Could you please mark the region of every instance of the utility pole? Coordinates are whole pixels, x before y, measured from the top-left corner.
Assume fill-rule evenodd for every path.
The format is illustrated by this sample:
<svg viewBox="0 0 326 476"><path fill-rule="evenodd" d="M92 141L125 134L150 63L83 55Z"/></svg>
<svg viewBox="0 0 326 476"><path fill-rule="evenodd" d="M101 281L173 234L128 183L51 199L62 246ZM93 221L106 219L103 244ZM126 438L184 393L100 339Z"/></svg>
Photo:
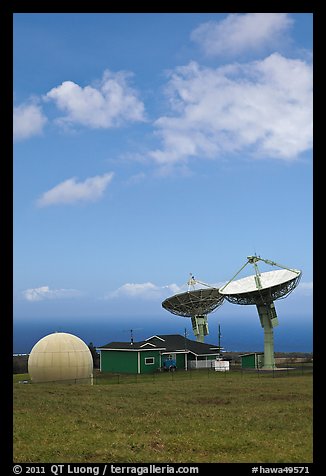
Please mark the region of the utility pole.
<svg viewBox="0 0 326 476"><path fill-rule="evenodd" d="M221 357L221 337L220 326L220 322L218 325L218 345L219 353L219 357Z"/></svg>
<svg viewBox="0 0 326 476"><path fill-rule="evenodd" d="M185 327L184 332L184 342L185 352L187 349L186 341L187 337L187 330ZM185 369L187 372L188 368L188 361L187 356L188 358L186 351L185 354L185 358L184 356L185 360Z"/></svg>

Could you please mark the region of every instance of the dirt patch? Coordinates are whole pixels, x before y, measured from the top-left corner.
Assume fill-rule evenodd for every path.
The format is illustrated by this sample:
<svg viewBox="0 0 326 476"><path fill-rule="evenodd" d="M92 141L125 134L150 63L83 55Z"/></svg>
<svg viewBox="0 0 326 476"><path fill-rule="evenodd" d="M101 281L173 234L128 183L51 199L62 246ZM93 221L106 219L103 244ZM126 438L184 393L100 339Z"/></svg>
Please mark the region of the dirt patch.
<svg viewBox="0 0 326 476"><path fill-rule="evenodd" d="M192 401L191 403L200 404L220 405L226 405L231 403L231 400L229 399L218 397L214 397L204 396Z"/></svg>

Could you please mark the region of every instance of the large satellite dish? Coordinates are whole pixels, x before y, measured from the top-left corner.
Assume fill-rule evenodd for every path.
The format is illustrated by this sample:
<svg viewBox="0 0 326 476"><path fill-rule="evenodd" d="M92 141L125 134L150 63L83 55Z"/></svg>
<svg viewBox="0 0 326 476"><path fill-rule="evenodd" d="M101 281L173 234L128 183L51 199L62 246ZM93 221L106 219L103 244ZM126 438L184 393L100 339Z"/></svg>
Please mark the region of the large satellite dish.
<svg viewBox="0 0 326 476"><path fill-rule="evenodd" d="M264 363L263 368L269 370L275 368L274 349L274 341L273 328L278 325L278 321L274 303L275 300L287 297L295 288L298 284L302 274L300 270L288 268L278 264L273 261L264 259L256 256L248 256L247 261L231 280L218 290L229 302L242 305L256 305L260 319L261 325L264 330ZM255 274L235 281L233 280L248 263L253 264L255 270ZM277 266L283 269L268 272L260 273L257 263L260 260L268 264Z"/></svg>
<svg viewBox="0 0 326 476"><path fill-rule="evenodd" d="M259 276L260 281L260 285L258 288L257 283L256 276L249 276L230 283L223 289L222 293L228 293L225 296L227 300L233 303L246 305L255 304L264 304L285 297L296 287L301 275L301 271L292 271L285 269L261 273Z"/></svg>
<svg viewBox="0 0 326 476"><path fill-rule="evenodd" d="M162 307L173 314L191 318L193 331L198 342L204 342L204 337L209 334L208 326L207 315L217 309L224 302L224 297L219 292L218 288L212 287L195 279L192 275L188 282L188 286L193 288L184 293L176 294L166 299L162 303ZM208 287L204 289L194 289L195 284L201 284Z"/></svg>

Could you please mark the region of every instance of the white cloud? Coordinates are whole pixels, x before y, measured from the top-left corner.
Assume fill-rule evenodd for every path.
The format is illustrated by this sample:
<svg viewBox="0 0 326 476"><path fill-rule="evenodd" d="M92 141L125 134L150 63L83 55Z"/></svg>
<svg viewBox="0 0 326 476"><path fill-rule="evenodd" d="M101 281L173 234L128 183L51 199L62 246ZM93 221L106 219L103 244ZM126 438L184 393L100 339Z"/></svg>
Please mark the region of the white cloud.
<svg viewBox="0 0 326 476"><path fill-rule="evenodd" d="M48 100L53 100L61 111L65 111L66 115L58 119L58 123L71 125L77 124L93 128L109 128L121 125L126 122L144 121L144 104L138 99L136 91L128 85L128 80L132 74L127 72L121 71L116 73L106 70L103 75L102 79L98 84L82 87L71 81L64 81L61 85L50 90L43 99Z"/></svg>
<svg viewBox="0 0 326 476"><path fill-rule="evenodd" d="M139 184L140 183L144 181L146 177L146 175L144 172L140 172L134 175L133 175L127 179L126 183L129 185Z"/></svg>
<svg viewBox="0 0 326 476"><path fill-rule="evenodd" d="M294 160L301 153L312 147L312 67L304 61L284 58L281 54L274 53L263 60L242 64L232 64L216 68L200 67L195 61L178 68L171 73L166 91L171 107L171 114L159 118L155 123L156 133L162 142L162 147L149 152L149 156L162 166L185 162L189 157L212 158L229 154L244 152L259 158L276 158L286 160Z"/></svg>
<svg viewBox="0 0 326 476"><path fill-rule="evenodd" d="M139 298L147 300L151 300L162 299L176 293L182 292L180 287L175 284L173 284L162 286L158 286L150 282L143 283L127 283L123 285L116 290L110 293L106 297L107 299L122 298Z"/></svg>
<svg viewBox="0 0 326 476"><path fill-rule="evenodd" d="M27 289L23 291L22 294L25 300L33 302L37 301L57 299L61 299L78 297L81 293L77 290L73 289L51 289L47 286L41 286L43 287Z"/></svg>
<svg viewBox="0 0 326 476"><path fill-rule="evenodd" d="M96 176L88 178L83 182L77 182L75 178L71 178L62 182L43 194L37 201L38 206L42 207L60 204L71 204L82 201L95 201L101 198L106 188L113 178L113 173L107 173L101 176Z"/></svg>
<svg viewBox="0 0 326 476"><path fill-rule="evenodd" d="M150 282L146 282L144 283L126 283L117 289L107 294L106 299L116 299L123 298L132 299L134 298L146 300L161 300L173 295L181 293L188 291L189 287L187 283L180 286L174 283L166 285L159 286ZM195 284L193 289L202 289L203 285L199 282ZM219 287L222 283L217 283L209 285L215 287Z"/></svg>
<svg viewBox="0 0 326 476"><path fill-rule="evenodd" d="M313 292L313 282L300 282L297 289L303 294L306 296L311 296Z"/></svg>
<svg viewBox="0 0 326 476"><path fill-rule="evenodd" d="M269 50L284 41L285 35L294 21L285 13L247 13L245 14L230 14L224 20L217 22L211 21L200 25L191 33L191 39L200 45L207 55L222 56L234 56L248 52L248 50L257 52L267 47Z"/></svg>
<svg viewBox="0 0 326 476"><path fill-rule="evenodd" d="M36 104L22 104L14 108L13 115L13 132L15 141L26 139L35 135L41 134L44 126L47 121L47 119L44 115L40 106Z"/></svg>

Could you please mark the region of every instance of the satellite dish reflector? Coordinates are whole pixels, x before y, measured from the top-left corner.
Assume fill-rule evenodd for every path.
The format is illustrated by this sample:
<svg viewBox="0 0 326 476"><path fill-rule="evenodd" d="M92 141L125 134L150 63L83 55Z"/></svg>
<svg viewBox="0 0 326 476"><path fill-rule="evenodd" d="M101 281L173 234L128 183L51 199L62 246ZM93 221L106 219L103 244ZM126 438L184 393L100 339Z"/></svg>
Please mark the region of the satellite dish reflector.
<svg viewBox="0 0 326 476"><path fill-rule="evenodd" d="M253 275L234 281L232 281L222 288L220 292L229 302L246 305L270 303L278 299L286 297L297 285L301 277L301 271L295 270L282 269L258 274L260 283L257 283L257 276Z"/></svg>
<svg viewBox="0 0 326 476"><path fill-rule="evenodd" d="M212 312L220 306L223 302L224 296L222 296L217 288L209 288L205 289L201 289L190 291L175 295L166 299L162 303L162 307L174 314L186 317L194 317L192 316L207 314Z"/></svg>
<svg viewBox="0 0 326 476"><path fill-rule="evenodd" d="M210 287L209 286L205 289L190 290L186 292L174 295L166 299L162 302L162 307L173 314L185 317L190 317L192 322L193 331L196 337L198 342L204 342L204 337L209 334L208 326L207 315L217 309L224 302L224 297L219 292L218 288ZM197 283L204 284L196 280L192 277L190 284L193 285Z"/></svg>

